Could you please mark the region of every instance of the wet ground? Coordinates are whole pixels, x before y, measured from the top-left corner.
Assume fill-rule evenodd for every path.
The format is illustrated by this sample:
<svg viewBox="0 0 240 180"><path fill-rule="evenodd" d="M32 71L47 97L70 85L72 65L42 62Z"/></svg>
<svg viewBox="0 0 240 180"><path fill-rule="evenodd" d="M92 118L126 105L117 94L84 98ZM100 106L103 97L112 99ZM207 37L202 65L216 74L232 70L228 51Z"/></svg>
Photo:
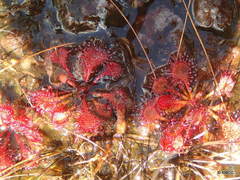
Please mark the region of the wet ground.
<svg viewBox="0 0 240 180"><path fill-rule="evenodd" d="M239 46L239 3L234 0L193 0L189 9L194 25L188 17L185 25L186 11L181 0L118 0L114 1L134 29L150 59L153 69L163 66L168 73L171 67L169 57L181 47L180 52L188 54L191 58L182 56L188 60L194 58L194 64L183 64L184 68L189 68L193 77L200 76L193 86L187 84L187 88L182 90L175 77L171 79L176 83L170 86L171 91L180 91L180 95L189 105L174 105L176 99L169 104L159 103L165 111L163 115L165 119L158 124L156 129L147 129L138 118L142 115L141 109L146 110L147 119L159 117L159 112L153 112L154 106L150 106L154 97L169 98L172 92L163 92L164 96L157 94L152 96L144 92L143 88L144 78L152 71L149 63L135 35L124 18L111 1L103 0L0 0L0 102L12 105L14 111L26 108L33 120L44 133L44 138L49 139L40 146L33 146L30 139L30 147L34 149L38 147L43 148L43 153L59 153L41 164L39 172L47 179L56 175L56 179L93 178L93 174L104 179L144 179L174 179L177 175L179 179L189 179L193 174L201 178L198 174L187 165L189 159L210 161L215 163L215 156L209 153L206 158L204 148L199 148L193 144L187 153L170 154L159 149L159 137L163 137L171 146L171 142L166 137L182 133L177 130L190 124L194 127L187 137L183 136L188 140L197 130L200 135L203 129L209 133L204 140L196 138L194 142L202 144L221 139L223 135L219 122L226 122L226 129L230 131L225 133L228 141L235 136L240 138L238 134L240 127L235 121L239 121L239 111L231 113L239 108L239 91L240 83L236 83L235 93L226 92L222 101L221 96L216 96L210 93L215 91L214 78L209 68L209 63L194 29L196 27L208 54L218 81L222 70L229 70L238 72L240 52ZM112 48L120 44L123 54L128 54L122 59L110 59L111 64L106 63L100 67L100 72L88 75L94 76L96 83L101 77L101 73L109 73L106 68L117 67L118 73L109 75L125 77L110 83L96 85L85 91L92 96L88 100L97 111L92 115L87 106L86 99L79 98L82 91L82 79L89 79L78 72L83 68L73 59L71 65L67 64L64 60L56 63L54 52L58 47L33 56L31 54L56 46L71 43L71 45L65 45L66 49L60 49L59 53L64 56L65 50L70 50L73 58L80 54L74 48L83 53L83 43L80 47L76 46L93 37L102 40L100 43L90 40L90 44L97 44L105 43ZM67 99L63 109L70 114L78 113L79 109L85 112L87 120L101 115L106 119L110 117L112 123L106 124L105 129L109 128L105 135L87 136L93 141L105 149L104 154L96 145L75 137L56 122L46 118L48 112L42 116L42 107L51 108L51 102L61 102L62 95ZM16 151L21 155L21 151L28 152L25 141L21 143L22 138L16 135L16 140L9 140L10 144L19 147ZM221 103L224 99L228 103L227 110L234 122L215 120L215 116L226 121ZM184 177L179 178L178 169L170 168L163 170L157 169L166 161L171 165L182 168ZM228 166L214 164L212 171L216 173L218 169L227 170L232 167L236 169L231 177L235 177L239 167ZM70 122L65 125L69 131L75 130L76 118L69 115ZM208 149L218 152L230 152L230 147L217 147L213 146ZM132 96L127 98L125 92L111 87L117 87L126 86L131 88L126 92ZM203 114L213 107L217 113L206 118ZM105 56L104 47L100 53L93 48L85 57L90 58L91 52L99 53L100 56ZM127 174L143 163L145 168L140 168L141 174L133 170L132 176ZM94 92L99 89L108 90L115 96L108 98L109 93ZM3 143L1 135L0 140L0 152L7 152ZM13 130L21 132L22 123L14 126ZM98 124L93 123L92 128L88 129L89 124L85 122L87 131L92 131ZM27 125L33 133L33 137L38 135L38 131ZM187 81L184 72L179 71L182 79ZM122 69L117 66L110 66L114 63L126 66ZM58 103L61 108L52 110L62 112L62 103ZM0 126L5 119L0 113ZM59 94L51 93L52 88L60 92ZM12 119L18 120L19 110ZM238 76L230 86L230 92L235 81L239 81ZM236 127L235 134L231 132L232 125ZM0 110L7 111L10 107L5 108L0 106ZM204 170L199 170L200 174L209 174ZM194 95L188 100L187 93ZM4 162L10 163L12 161L5 158ZM201 72L195 75L195 68ZM92 82L88 82L83 85L90 86ZM177 122L174 118L181 120L182 124ZM185 123L185 119L193 119L189 122ZM0 162L0 170L5 164ZM154 158L145 164L149 157ZM184 29L183 41L180 40ZM31 96L26 93L34 91ZM19 156L15 163L21 161ZM38 91L44 87L46 91ZM71 77L69 82L66 74ZM50 127L42 122L48 122ZM173 103L173 110L169 109ZM210 173L210 177L217 177ZM10 175L15 173L14 168ZM237 145L235 151L239 152ZM105 163L106 158L110 163ZM186 1L186 7L190 1ZM82 115L80 119L86 118Z"/></svg>
<svg viewBox="0 0 240 180"><path fill-rule="evenodd" d="M144 75L150 71L149 67L142 50L134 35L126 22L115 8L110 3L103 0L99 1L79 1L75 0L71 1L46 0L36 1L7 1L2 0L2 5L3 21L7 21L7 24L2 26L7 30L11 31L22 36L23 42L33 53L56 45L71 42L78 43L90 37L98 37L102 39L111 39L109 38L121 39L130 46L135 57L134 62L137 79L138 92L141 94L140 88ZM183 4L173 0L152 0L146 1L136 0L130 1L119 0L118 5L133 26L155 67L165 64L169 56L169 54L177 50L183 27L186 14ZM203 28L198 29L211 59L216 62L223 58L228 48L236 43L234 35L236 31L237 14L237 8L232 0L232 6L228 12L222 13L234 12L226 21L220 21L226 24L227 28L222 31L216 28L204 25ZM185 31L182 47L191 53L197 60L198 64L205 64L206 60L198 39L195 34L190 21L188 19ZM211 17L204 17L195 23L199 26L210 21ZM201 13L196 4L197 8L189 8L194 10L195 14ZM213 7L205 7L206 9Z"/></svg>

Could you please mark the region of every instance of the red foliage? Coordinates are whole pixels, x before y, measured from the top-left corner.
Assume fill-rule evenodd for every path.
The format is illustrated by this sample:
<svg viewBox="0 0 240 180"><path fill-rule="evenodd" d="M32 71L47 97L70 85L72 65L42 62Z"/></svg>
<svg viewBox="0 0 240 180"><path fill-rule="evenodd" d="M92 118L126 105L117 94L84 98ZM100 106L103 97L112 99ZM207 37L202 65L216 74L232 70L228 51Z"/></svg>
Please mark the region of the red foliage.
<svg viewBox="0 0 240 180"><path fill-rule="evenodd" d="M162 94L163 92L167 92L170 88L169 82L168 82L167 78L163 77L161 77L157 78L157 79L153 81L152 90L153 93L158 94Z"/></svg>
<svg viewBox="0 0 240 180"><path fill-rule="evenodd" d="M143 88L149 91L152 93L159 95L168 92L177 95L177 94L179 90L188 89L189 91L189 87L195 82L197 75L197 69L194 60L191 58L186 54L180 54L177 58L177 53L173 53L170 57L167 65L157 68L154 72L156 76L156 78L152 73L147 75L144 83Z"/></svg>
<svg viewBox="0 0 240 180"><path fill-rule="evenodd" d="M173 53L170 57L168 64L169 66L170 74L175 83L179 83L181 82L188 87L189 86L195 81L197 74L196 66L194 60L189 57L186 53L182 54L179 54L179 56L177 56L177 53Z"/></svg>
<svg viewBox="0 0 240 180"><path fill-rule="evenodd" d="M106 63L102 72L99 76L98 75L94 81L94 83L96 83L100 81L101 79L106 78L110 79L115 80L119 79L123 73L123 69L121 65L117 63L113 62L108 62L110 63Z"/></svg>
<svg viewBox="0 0 240 180"><path fill-rule="evenodd" d="M82 78L83 81L89 81L92 75L96 72L97 68L98 67L104 63L109 60L110 56L109 58L110 55L105 48L101 48L101 46L99 47L94 44L92 44L89 46L83 47L78 54L78 60L75 65L80 67L77 69L80 70L81 70Z"/></svg>
<svg viewBox="0 0 240 180"><path fill-rule="evenodd" d="M168 90L173 88L171 84L171 80L169 74L167 74L168 67L164 66L160 66L162 67L158 67L154 72L155 75L153 75L153 73L148 74L145 78L143 86L144 89L151 93L158 94L160 94L168 92Z"/></svg>
<svg viewBox="0 0 240 180"><path fill-rule="evenodd" d="M65 71L69 73L69 75L71 75L70 70L68 66L68 59L70 51L70 50L67 49L63 47L62 47L60 48L59 48L54 51L52 51L48 57L52 62L57 64L61 66Z"/></svg>
<svg viewBox="0 0 240 180"><path fill-rule="evenodd" d="M142 123L145 127L146 126L150 127L155 125L160 122L158 121L166 118L163 117L164 112L160 113L160 111L157 111L156 108L156 104L158 100L158 98L154 98L154 99L147 101L142 108L139 115Z"/></svg>
<svg viewBox="0 0 240 180"><path fill-rule="evenodd" d="M42 135L37 127L33 123L30 118L25 115L25 110L20 110L16 113L11 105L0 105L0 109L2 113L0 115L0 157L1 161L0 162L0 169L3 169L30 157L30 155L37 153L37 151L32 149L33 144L38 143L42 143L43 139Z"/></svg>
<svg viewBox="0 0 240 180"><path fill-rule="evenodd" d="M142 109L140 114L143 124L155 123L163 121L170 123L165 127L161 127L163 130L160 142L161 148L165 151L171 152L174 151L181 151L185 149L185 146L191 145L193 141L192 139L200 133L208 116L206 108L203 108L197 98L192 93L190 88L196 80L197 74L197 69L194 60L185 53L177 55L177 53L172 53L167 64L158 68L154 71L156 78L151 72L145 79L143 87L144 88L154 95L153 100L147 101ZM194 107L198 105L198 108Z"/></svg>
<svg viewBox="0 0 240 180"><path fill-rule="evenodd" d="M167 127L162 133L162 135L160 139L160 146L163 151L168 152L180 152L184 150L184 128L183 124L179 123L175 124L172 124Z"/></svg>
<svg viewBox="0 0 240 180"><path fill-rule="evenodd" d="M187 147L192 145L195 141L202 142L203 137L206 135L206 127L207 119L209 118L208 113L206 108L202 106L198 107L193 108L187 113L185 115L181 120L176 122L176 121L171 122L169 126L167 126L167 128L163 130L162 135L160 139L160 145L162 150L168 152L181 152L187 149Z"/></svg>
<svg viewBox="0 0 240 180"><path fill-rule="evenodd" d="M64 94L56 92L50 89L42 89L44 90L39 90L31 92L28 95L30 100L36 111L40 113L42 115L46 115L51 119L55 126L56 125L61 125L67 122L67 121L69 117L69 113L68 111L69 109L64 98Z"/></svg>
<svg viewBox="0 0 240 180"><path fill-rule="evenodd" d="M157 102L155 106L157 110L161 111L170 112L176 112L180 110L184 105L185 107L186 102L182 101L181 102L178 98L174 96L169 94L170 95L165 95L159 96Z"/></svg>
<svg viewBox="0 0 240 180"><path fill-rule="evenodd" d="M0 105L1 114L0 116L0 120L1 124L0 124L3 129L10 129L15 132L22 135L27 136L28 139L33 142L40 142L42 141L42 137L38 129L38 128L35 127L32 121L29 117L26 116L25 111L26 110L19 110L16 115L16 113L14 113L14 110L12 106L8 105Z"/></svg>
<svg viewBox="0 0 240 180"><path fill-rule="evenodd" d="M80 106L77 110L77 114L76 121L77 128L76 128L78 132L83 133L87 133L98 134L101 129L103 125L104 120L96 115L92 112L90 111L89 106L85 98L83 98Z"/></svg>
<svg viewBox="0 0 240 180"><path fill-rule="evenodd" d="M0 113L1 111L0 116L0 123L1 123L0 125L6 124L10 123L11 119L12 118L14 114L14 111L12 107L13 106L1 104L0 107Z"/></svg>
<svg viewBox="0 0 240 180"><path fill-rule="evenodd" d="M99 39L94 38L90 38L78 45L66 48L60 48L50 53L48 57L52 62L57 64L61 67L67 72L69 77L64 77L64 83L71 83L71 87L73 83L75 88L76 87L75 83L88 82L99 83L102 79L106 78L108 80L115 81L119 79L123 75L124 69L122 65L124 62L124 57L121 56L121 50L119 46L115 47L115 45L109 44Z"/></svg>
<svg viewBox="0 0 240 180"><path fill-rule="evenodd" d="M87 102L86 97L82 98L82 102L80 106L77 111L78 115L76 118L77 122L76 121L78 131L81 133L104 134L106 130L107 132L111 131L107 127L114 127L116 124L117 132L119 127L125 129L124 125L126 117L126 113L128 112L130 107L133 105L131 100L127 92L122 89L115 89L111 91L96 91L91 93L93 99ZM113 121L116 119L117 118L117 121ZM116 118L115 117L116 114Z"/></svg>
<svg viewBox="0 0 240 180"><path fill-rule="evenodd" d="M170 120L168 116L173 117L173 118L178 116L177 112L185 106L186 106L187 102L188 101L181 101L177 96L170 94L160 95L153 98L145 102L141 110L140 111L140 117L142 124L147 125L155 125L160 122L158 121L168 121Z"/></svg>
<svg viewBox="0 0 240 180"><path fill-rule="evenodd" d="M130 97L129 93L123 88L115 88L111 91L97 91L92 94L95 98L100 98L103 100L108 102L114 111L116 115L117 119L116 126L116 132L119 134L121 134L125 132L126 128L126 115L131 111L133 104L132 100Z"/></svg>
<svg viewBox="0 0 240 180"><path fill-rule="evenodd" d="M101 79L106 77L111 80L116 80L120 78L123 72L122 66L116 61L120 61L124 58L118 56L118 51L122 51L121 50L117 48L107 47L110 46L110 45L101 40L93 38L87 40L82 43L73 51L72 52L71 56L73 57L70 63L71 69L72 69L72 73L76 79L82 81L89 82L93 80L94 83L98 83Z"/></svg>
<svg viewBox="0 0 240 180"><path fill-rule="evenodd" d="M11 135L9 131L3 131L5 132L0 131L0 170L4 169L14 164L15 163L13 158L14 156L13 152L8 148L10 143L10 135Z"/></svg>
<svg viewBox="0 0 240 180"><path fill-rule="evenodd" d="M93 92L93 96L98 97L104 98L104 99L108 100L109 104L110 102L113 108L114 107L115 110L122 110L126 108L130 108L132 105L132 101L128 93L128 92L125 91L124 88L116 88L111 91L99 91Z"/></svg>

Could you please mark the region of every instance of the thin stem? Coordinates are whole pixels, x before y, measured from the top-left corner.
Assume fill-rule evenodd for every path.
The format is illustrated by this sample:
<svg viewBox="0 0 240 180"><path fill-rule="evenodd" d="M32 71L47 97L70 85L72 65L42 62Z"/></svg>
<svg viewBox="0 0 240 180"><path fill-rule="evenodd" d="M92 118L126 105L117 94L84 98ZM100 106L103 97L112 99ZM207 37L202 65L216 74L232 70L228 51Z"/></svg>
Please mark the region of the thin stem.
<svg viewBox="0 0 240 180"><path fill-rule="evenodd" d="M180 52L183 39L186 27L186 25L188 17L187 13L186 12L184 23L183 30L182 31L180 40L177 53L177 57L179 57L179 54ZM188 6L188 10L191 4L191 0L189 0Z"/></svg>
<svg viewBox="0 0 240 180"><path fill-rule="evenodd" d="M205 47L203 42L197 29L190 14L187 6L185 2L185 0L181 1L183 2L186 12L191 22L193 28L196 34L202 48L207 59L208 65L208 66L213 77L214 83L216 87L218 87L218 83L216 79L214 71L211 63L210 58ZM224 102L222 95L220 95L220 98L222 102L223 104ZM230 117L228 112L226 111L227 116L230 121ZM226 109L226 104L224 108Z"/></svg>
<svg viewBox="0 0 240 180"><path fill-rule="evenodd" d="M120 14L124 19L127 23L134 34L138 42L141 47L144 54L149 64L151 70L154 76L155 79L156 77L156 73L155 75L153 64L147 54L146 50L145 50L143 45L136 32L126 17L116 4L111 0L110 1L115 8L117 9Z"/></svg>

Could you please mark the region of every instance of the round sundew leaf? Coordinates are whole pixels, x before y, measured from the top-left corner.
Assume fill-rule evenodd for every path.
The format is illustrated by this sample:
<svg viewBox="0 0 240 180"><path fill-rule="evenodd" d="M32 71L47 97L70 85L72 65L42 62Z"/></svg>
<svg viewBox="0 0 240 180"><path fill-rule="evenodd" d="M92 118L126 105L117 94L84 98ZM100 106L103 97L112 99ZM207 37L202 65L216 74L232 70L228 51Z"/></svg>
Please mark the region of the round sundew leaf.
<svg viewBox="0 0 240 180"><path fill-rule="evenodd" d="M182 108L187 104L187 101L182 101L178 99L172 95L168 94L170 95L163 95L159 96L155 106L156 109L160 111L171 112L176 112L180 110Z"/></svg>
<svg viewBox="0 0 240 180"><path fill-rule="evenodd" d="M161 66L156 69L155 68L154 75L155 73L156 77L151 73L146 76L144 80L143 89L148 91L148 92L157 94L161 94L168 91L168 89L170 89L172 88L170 84L169 78L166 73L167 69L167 66Z"/></svg>
<svg viewBox="0 0 240 180"><path fill-rule="evenodd" d="M86 100L84 99L82 99L82 102L78 110L77 111L76 124L77 126L76 131L82 133L87 133L98 134L99 132L102 128L104 120L97 116L92 112L89 109L89 107Z"/></svg>
<svg viewBox="0 0 240 180"><path fill-rule="evenodd" d="M161 78L156 78L158 79L154 80L152 88L153 93L157 94L161 94L165 92L169 89L169 80L168 82L167 78L163 77L159 77Z"/></svg>
<svg viewBox="0 0 240 180"><path fill-rule="evenodd" d="M189 76L188 72L190 69L187 63L183 62L175 62L174 65L171 66L171 73L174 79L178 79L184 82L189 83Z"/></svg>
<svg viewBox="0 0 240 180"><path fill-rule="evenodd" d="M141 122L145 127L145 125L149 127L154 126L159 123L159 120L163 120L164 119L161 113L158 112L160 111L157 111L155 107L156 101L156 99L152 99L154 100L150 100L146 102L140 112L140 118Z"/></svg>
<svg viewBox="0 0 240 180"><path fill-rule="evenodd" d="M70 53L69 49L62 47L61 48L57 48L56 50L51 52L48 57L52 62L57 64L61 66L65 71L71 74L68 66L68 61L69 53Z"/></svg>
<svg viewBox="0 0 240 180"><path fill-rule="evenodd" d="M172 77L173 81L177 83L178 84L181 82L185 84L183 85L190 86L196 80L197 72L195 61L191 58L185 53L177 55L177 53L174 53L170 55L169 61L168 63L170 75Z"/></svg>
<svg viewBox="0 0 240 180"><path fill-rule="evenodd" d="M46 116L50 119L54 126L58 127L66 124L70 118L71 115L70 110L68 95L68 94L53 91L52 89L41 89L43 90L39 90L33 91L28 93L29 99L35 110L40 114Z"/></svg>

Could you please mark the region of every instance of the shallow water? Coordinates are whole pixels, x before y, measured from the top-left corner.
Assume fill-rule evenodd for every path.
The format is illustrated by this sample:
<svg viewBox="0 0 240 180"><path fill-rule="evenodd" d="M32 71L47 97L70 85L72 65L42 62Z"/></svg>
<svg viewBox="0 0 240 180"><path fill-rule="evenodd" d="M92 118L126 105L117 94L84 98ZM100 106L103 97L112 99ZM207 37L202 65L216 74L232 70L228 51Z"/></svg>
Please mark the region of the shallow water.
<svg viewBox="0 0 240 180"><path fill-rule="evenodd" d="M58 45L69 43L79 44L90 37L95 37L103 40L107 42L114 40L118 40L128 47L129 54L131 54L131 67L133 71L134 80L131 79L131 86L134 98L141 102L148 99L148 96L144 97L142 86L146 75L151 72L150 66L144 55L143 51L130 27L116 9L108 2L103 0L1 0L0 9L1 27L0 36L1 54L0 84L1 92L0 97L3 102L11 102L20 101L20 107L32 106L25 97L26 93L23 89L34 90L51 85L49 78L52 74L53 80L62 71L47 64L46 56L48 52L43 53L25 60L25 54L31 54ZM139 37L153 64L154 68L164 65L168 62L170 55L178 50L180 38L182 33L186 14L183 4L176 0L117 0L118 6L127 18ZM227 55L231 48L239 44L238 19L238 13L235 13L229 29L224 32L210 28L196 27L199 33L212 63L214 72L218 73L220 65ZM188 17L184 37L181 47L183 52L186 52L196 60L196 66L203 72L200 79L207 79L205 84L209 85L209 92L213 86L212 75L208 69L208 63L198 38ZM137 161L141 162L143 156L150 152L155 146L150 147L149 143L146 148L139 145L135 142L124 140L123 144L132 148L131 144L135 144L131 156L136 156ZM57 143L61 141L69 143L68 138L63 131L62 137L54 135L53 131L43 127L45 133L55 140L51 148L55 150L54 143ZM58 173L63 169L67 171L72 169L68 163L73 157L69 155L70 158L56 165ZM213 100L207 100L202 104L207 105L222 102L217 98ZM20 59L20 63L15 68L11 68L14 59ZM74 105L80 104L78 97L70 99ZM185 154L187 158L197 157L197 155ZM63 89L76 92L66 85ZM152 136L158 138L162 132L158 132ZM135 109L143 104L139 103L133 105ZM140 124L130 121L130 126ZM103 170L101 177L107 172L107 168ZM179 158L180 160L180 156L176 155L172 161ZM97 90L101 85L93 88L92 91ZM117 147L113 147L113 151L118 151ZM95 138L101 141L101 137L96 136ZM105 145L105 138L103 142L99 142ZM209 126L214 126L212 121ZM130 128L130 133L135 131ZM203 94L207 92L201 89ZM110 134L107 140L112 138ZM69 173L63 172L63 176ZM160 158L164 159L162 153ZM182 113L187 109L183 108ZM67 154L72 152L64 151ZM228 68L228 64L223 66ZM168 125L163 123L163 127ZM159 142L157 138L157 147ZM7 67L6 71L3 69Z"/></svg>
<svg viewBox="0 0 240 180"><path fill-rule="evenodd" d="M134 49L134 54L138 57L145 58L143 52L130 28L115 8L111 6L105 1L95 1L84 3L85 1L76 0L70 1L45 0L37 1L7 1L2 0L3 6L6 10L10 21L7 25L7 29L17 32L22 35L24 40L28 45L31 51L35 52L57 45L69 42L78 43L89 37L97 37L102 39L115 38L126 38L130 44ZM165 64L171 53L177 50L183 26L186 13L182 3L168 0L157 0L143 1L139 0L131 1L127 1L121 0L119 5L137 33L148 53L149 57L153 62L156 67ZM235 43L232 39L235 31L235 25L231 30L226 39L226 33L220 33L203 29L198 29L211 59L215 62L224 57L225 53L229 47ZM206 60L201 47L189 20L188 20L185 32L184 40L182 46L188 50L197 60L198 64L205 64ZM143 62L133 62L137 67L135 68L137 76L138 91L140 92L140 85L143 79L144 75L150 71L147 61Z"/></svg>

